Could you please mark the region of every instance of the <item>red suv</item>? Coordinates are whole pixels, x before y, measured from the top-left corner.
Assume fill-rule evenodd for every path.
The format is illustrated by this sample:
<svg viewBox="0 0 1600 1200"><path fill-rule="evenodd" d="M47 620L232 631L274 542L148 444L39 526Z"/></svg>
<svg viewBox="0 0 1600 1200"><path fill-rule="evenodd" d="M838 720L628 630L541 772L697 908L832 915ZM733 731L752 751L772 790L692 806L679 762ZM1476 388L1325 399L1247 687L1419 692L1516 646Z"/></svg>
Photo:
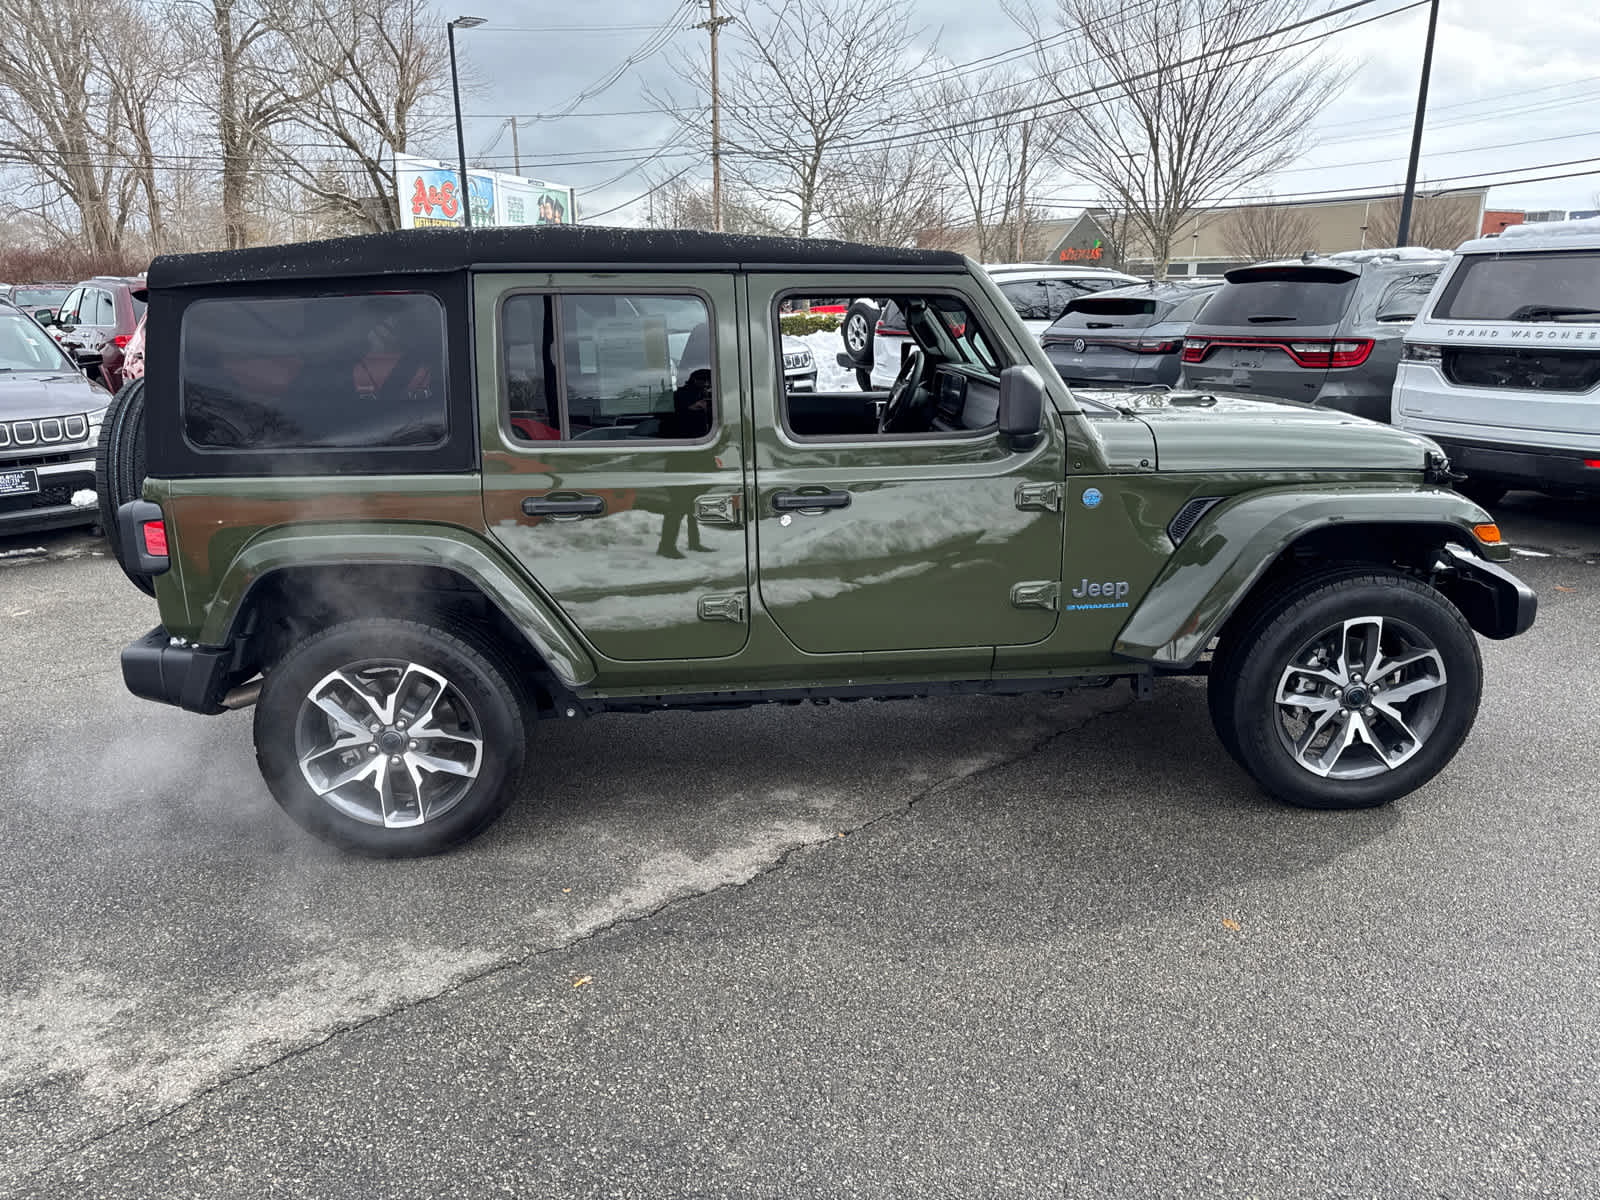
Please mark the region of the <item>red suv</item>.
<svg viewBox="0 0 1600 1200"><path fill-rule="evenodd" d="M93 376L97 374L104 386L115 393L124 381L125 352L137 329L144 312L144 281L136 277L101 276L76 285L63 302L56 318L48 327L60 346Z"/></svg>

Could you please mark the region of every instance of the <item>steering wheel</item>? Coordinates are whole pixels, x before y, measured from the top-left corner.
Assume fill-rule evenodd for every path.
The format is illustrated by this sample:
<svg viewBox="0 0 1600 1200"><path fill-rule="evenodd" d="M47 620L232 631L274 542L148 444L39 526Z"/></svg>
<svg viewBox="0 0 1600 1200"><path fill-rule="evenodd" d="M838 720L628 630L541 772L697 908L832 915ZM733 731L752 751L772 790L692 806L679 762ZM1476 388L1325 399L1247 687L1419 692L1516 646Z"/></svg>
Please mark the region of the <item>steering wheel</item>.
<svg viewBox="0 0 1600 1200"><path fill-rule="evenodd" d="M879 415L877 429L878 434L890 432L895 423L905 412L909 400L922 376L925 357L921 348L913 348L907 355L900 372L892 385L887 399Z"/></svg>

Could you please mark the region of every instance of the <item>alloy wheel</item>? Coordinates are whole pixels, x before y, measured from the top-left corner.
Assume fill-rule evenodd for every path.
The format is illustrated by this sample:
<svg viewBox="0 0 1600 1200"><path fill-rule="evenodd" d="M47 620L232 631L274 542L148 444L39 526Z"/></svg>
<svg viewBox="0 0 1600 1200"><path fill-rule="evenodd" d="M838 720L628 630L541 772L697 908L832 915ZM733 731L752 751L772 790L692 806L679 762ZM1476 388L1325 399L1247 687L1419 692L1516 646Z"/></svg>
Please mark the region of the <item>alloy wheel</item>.
<svg viewBox="0 0 1600 1200"><path fill-rule="evenodd" d="M482 725L459 689L438 672L408 660L363 660L328 673L311 688L300 705L295 731L295 751L303 778L319 798L341 813L368 824L400 829L437 819L460 803L474 785L483 764Z"/></svg>
<svg viewBox="0 0 1600 1200"><path fill-rule="evenodd" d="M1410 624L1379 616L1361 616L1328 627L1305 642L1282 671L1274 700L1278 735L1298 765L1318 776L1336 779L1364 779L1396 769L1413 758L1438 725L1445 708L1447 677L1442 657L1433 643Z"/></svg>

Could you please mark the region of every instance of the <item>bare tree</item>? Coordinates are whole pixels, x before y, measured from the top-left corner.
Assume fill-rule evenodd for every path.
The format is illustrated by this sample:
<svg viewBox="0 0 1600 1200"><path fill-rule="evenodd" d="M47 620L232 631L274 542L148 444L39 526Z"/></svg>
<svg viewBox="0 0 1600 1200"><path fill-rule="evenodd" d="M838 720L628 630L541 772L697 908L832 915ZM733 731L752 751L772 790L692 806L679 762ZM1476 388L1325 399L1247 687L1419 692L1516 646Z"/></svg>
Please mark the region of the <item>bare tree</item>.
<svg viewBox="0 0 1600 1200"><path fill-rule="evenodd" d="M315 36L316 23L302 14L293 0L195 0L181 9L188 17L183 30L195 62L209 67L189 75L190 99L212 117L220 163L220 185L224 243L228 249L244 246L251 239L246 200L261 170L275 130L299 117L308 101L333 81L324 73L307 73L294 50L297 40Z"/></svg>
<svg viewBox="0 0 1600 1200"><path fill-rule="evenodd" d="M912 49L918 35L911 0L807 0L804 4L776 0L735 0L727 9L734 22L724 36L721 97L723 157L735 182L788 219L783 224L805 237L819 221L819 201L828 166L850 141L865 138L892 126L894 99L908 95L927 58ZM679 72L698 100L687 107L669 96L652 96L659 107L677 120L688 144L710 150L698 97L710 95L709 69L697 59L680 59Z"/></svg>
<svg viewBox="0 0 1600 1200"><path fill-rule="evenodd" d="M1408 242L1411 246L1451 249L1478 234L1477 224L1479 208L1476 197L1446 194L1433 196L1418 195L1414 198ZM1368 246L1393 247L1396 243L1401 202L1400 197L1393 197L1373 206L1369 219Z"/></svg>
<svg viewBox="0 0 1600 1200"><path fill-rule="evenodd" d="M652 228L713 230L715 225L710 187L697 184L685 179L669 177L653 185L647 199L645 224ZM774 222L760 204L738 190L725 185L723 191L723 224L725 232L752 234L777 234L787 232L782 225Z"/></svg>
<svg viewBox="0 0 1600 1200"><path fill-rule="evenodd" d="M1062 163L1128 215L1133 236L1163 275L1183 224L1215 198L1240 191L1291 160L1305 144L1307 126L1340 90L1343 67L1321 48L1290 48L1300 32L1274 32L1313 9L1312 0L1263 5L1260 0L1149 0L1133 17L1121 0L1056 0L1052 36L1032 10L1012 9L1014 18L1043 42L1038 52L1047 84L1061 107L1078 116L1074 137L1062 143Z"/></svg>
<svg viewBox="0 0 1600 1200"><path fill-rule="evenodd" d="M1059 113L1010 118L1006 115L1025 103L1037 93L1013 73L948 75L937 85L928 105L936 111L964 115L965 120L932 135L940 159L959 193L962 219L969 222L979 259L991 262L1016 261L1030 256L1030 231L1042 216L1029 201L1059 161L1069 119Z"/></svg>
<svg viewBox="0 0 1600 1200"><path fill-rule="evenodd" d="M335 229L382 231L401 228L399 202L394 192L393 157L441 135L447 129L448 64L446 44L432 24L433 14L425 0L304 0L299 9L306 19L294 25L291 52L302 74L324 83L296 106L292 121L279 125L272 134L273 159Z"/></svg>
<svg viewBox="0 0 1600 1200"><path fill-rule="evenodd" d="M0 40L0 153L26 166L41 194L40 214L75 223L85 246L95 255L118 252L128 219L128 196L120 186L123 115L104 70L96 34L110 7L95 0L0 0L0 27L8 31ZM67 212L58 212L58 198L69 206Z"/></svg>
<svg viewBox="0 0 1600 1200"><path fill-rule="evenodd" d="M1237 208L1223 218L1220 238L1228 255L1255 261L1281 258L1317 249L1314 223L1305 209L1282 205L1262 204Z"/></svg>
<svg viewBox="0 0 1600 1200"><path fill-rule="evenodd" d="M920 145L910 144L859 152L829 164L819 188L818 208L827 231L846 240L878 245L937 248L951 243L951 223L942 166L936 157Z"/></svg>

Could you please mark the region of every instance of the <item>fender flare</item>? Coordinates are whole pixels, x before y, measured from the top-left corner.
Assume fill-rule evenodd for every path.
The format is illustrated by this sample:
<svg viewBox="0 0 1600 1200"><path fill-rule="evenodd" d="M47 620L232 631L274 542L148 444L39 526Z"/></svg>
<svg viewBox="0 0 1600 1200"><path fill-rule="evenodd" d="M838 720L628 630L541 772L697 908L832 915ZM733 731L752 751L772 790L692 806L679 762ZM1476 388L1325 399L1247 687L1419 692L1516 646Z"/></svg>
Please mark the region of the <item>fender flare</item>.
<svg viewBox="0 0 1600 1200"><path fill-rule="evenodd" d="M266 530L246 544L232 560L220 580L196 641L205 646L228 646L254 589L275 572L293 568L372 565L426 567L449 571L474 585L528 640L563 685L574 689L592 681L597 671L590 653L559 617L555 606L526 579L510 568L489 544L469 531L453 527L363 523L358 525L293 526Z"/></svg>
<svg viewBox="0 0 1600 1200"><path fill-rule="evenodd" d="M1455 542L1481 552L1482 547L1472 532L1475 525L1493 522L1488 513L1465 497L1444 488L1408 488L1331 485L1258 490L1217 506L1186 536L1120 631L1112 647L1118 655L1173 668L1191 667L1271 564L1294 542L1312 531L1343 526L1398 525L1437 527L1441 542Z"/></svg>

